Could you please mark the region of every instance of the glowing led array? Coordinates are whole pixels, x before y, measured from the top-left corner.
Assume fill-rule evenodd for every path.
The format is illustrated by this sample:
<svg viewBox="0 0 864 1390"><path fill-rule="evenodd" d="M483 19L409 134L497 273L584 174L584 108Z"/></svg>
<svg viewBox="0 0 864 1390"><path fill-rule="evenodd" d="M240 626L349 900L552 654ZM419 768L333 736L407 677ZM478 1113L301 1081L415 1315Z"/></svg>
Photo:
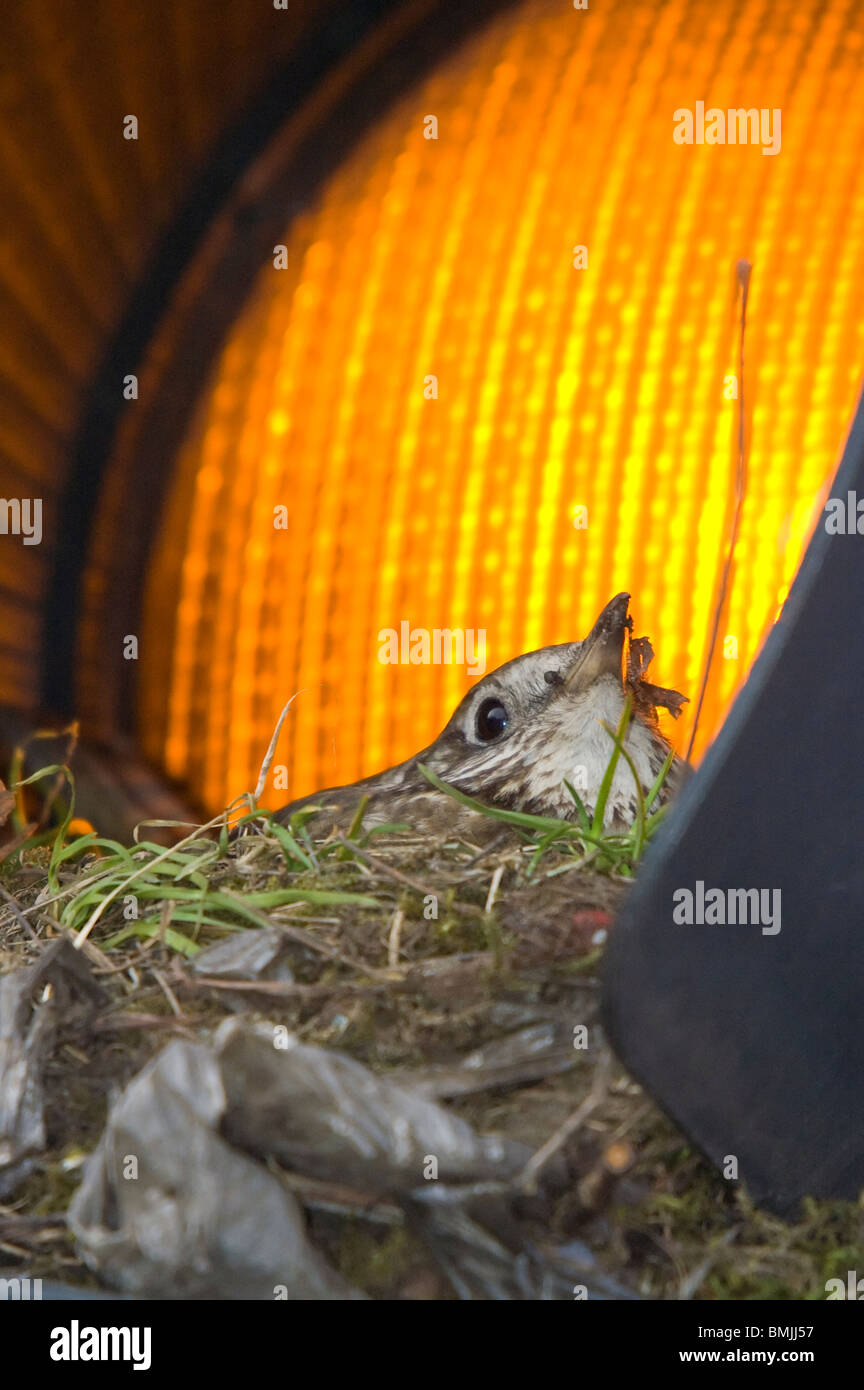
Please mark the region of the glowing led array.
<svg viewBox="0 0 864 1390"><path fill-rule="evenodd" d="M554 0L533 0L501 18L380 123L325 189L317 208L286 231L287 269L263 266L254 296L232 335L181 455L147 594L145 637L174 643L166 728L164 684L141 669L142 737L149 752L214 808L252 785L282 704L299 690L275 760L288 766L288 789L268 791L269 803L380 769L433 739L472 680L463 667L380 664L381 628L484 628L489 668L530 647L583 637L606 599L628 588L638 633L649 633L657 653L652 678L696 696L733 507L735 402L724 398L724 379L735 370L734 265L742 255L754 260L746 379L753 420L749 488L723 633L737 638L737 660L717 654L699 744L715 732L793 578L837 460L857 394L864 348L860 295L864 201L861 5L829 0L823 5L613 2L577 12ZM758 146L676 145L672 113L698 103L782 109L782 152L766 157ZM437 116L438 139L423 138L426 116ZM588 247L588 267L573 268L577 245ZM573 527L575 507L587 507L587 529ZM690 730L686 715L674 735L681 745Z"/></svg>

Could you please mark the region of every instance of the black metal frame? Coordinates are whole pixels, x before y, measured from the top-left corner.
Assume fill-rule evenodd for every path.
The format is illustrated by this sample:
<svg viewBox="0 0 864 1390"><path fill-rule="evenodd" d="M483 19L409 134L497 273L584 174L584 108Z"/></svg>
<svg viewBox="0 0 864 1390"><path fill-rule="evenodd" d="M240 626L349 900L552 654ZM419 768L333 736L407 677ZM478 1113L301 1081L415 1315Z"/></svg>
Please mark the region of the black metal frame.
<svg viewBox="0 0 864 1390"><path fill-rule="evenodd" d="M864 762L864 652L860 637L864 598L864 534L832 535L818 525L782 613L715 743L672 813L657 851L649 856L611 937L604 968L605 1017L612 1041L627 1066L711 1159L743 1182L755 1200L785 1212L806 1195L855 1199L864 1185L864 1122L861 1102L864 1071L864 862L861 809ZM673 920L673 894L698 882L721 889L780 889L780 931L755 925L678 925ZM831 496L864 498L864 402L862 396Z"/></svg>

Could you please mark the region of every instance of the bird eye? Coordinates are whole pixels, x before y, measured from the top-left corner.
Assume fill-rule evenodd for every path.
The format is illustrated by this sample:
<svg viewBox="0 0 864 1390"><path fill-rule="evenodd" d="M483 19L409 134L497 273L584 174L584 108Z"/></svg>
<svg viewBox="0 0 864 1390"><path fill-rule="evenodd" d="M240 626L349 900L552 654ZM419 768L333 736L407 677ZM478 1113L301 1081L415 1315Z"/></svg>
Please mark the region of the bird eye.
<svg viewBox="0 0 864 1390"><path fill-rule="evenodd" d="M476 713L475 726L477 737L484 741L489 741L499 736L507 726L509 722L508 714L504 706L496 698L489 698L480 705Z"/></svg>

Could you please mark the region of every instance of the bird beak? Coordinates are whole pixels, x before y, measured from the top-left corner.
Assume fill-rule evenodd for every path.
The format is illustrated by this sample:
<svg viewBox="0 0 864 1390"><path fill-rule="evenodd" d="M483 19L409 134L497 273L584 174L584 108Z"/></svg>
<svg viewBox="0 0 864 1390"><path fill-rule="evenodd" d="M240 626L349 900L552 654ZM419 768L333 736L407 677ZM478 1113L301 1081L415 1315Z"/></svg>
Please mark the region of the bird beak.
<svg viewBox="0 0 864 1390"><path fill-rule="evenodd" d="M623 685L622 660L625 630L632 626L632 619L628 617L629 594L621 593L611 600L602 611L584 642L573 666L565 677L564 685L570 691L588 686L602 675L614 675Z"/></svg>

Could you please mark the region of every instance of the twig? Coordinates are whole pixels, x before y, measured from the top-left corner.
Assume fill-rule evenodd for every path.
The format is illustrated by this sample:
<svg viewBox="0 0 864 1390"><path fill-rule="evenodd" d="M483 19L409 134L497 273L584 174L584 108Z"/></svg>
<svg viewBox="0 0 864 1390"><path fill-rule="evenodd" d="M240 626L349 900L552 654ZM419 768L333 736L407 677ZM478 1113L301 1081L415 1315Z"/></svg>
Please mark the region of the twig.
<svg viewBox="0 0 864 1390"><path fill-rule="evenodd" d="M402 907L397 907L394 912L388 937L388 965L390 969L397 969L399 965L399 957L401 945L401 932L404 921L404 913Z"/></svg>
<svg viewBox="0 0 864 1390"><path fill-rule="evenodd" d="M536 1194L539 1174L554 1155L558 1153L571 1136L579 1130L587 1119L605 1099L607 1095L612 1066L612 1058L608 1050L604 1050L590 1092L578 1107L528 1161L517 1181L519 1187L528 1194Z"/></svg>
<svg viewBox="0 0 864 1390"><path fill-rule="evenodd" d="M354 843L341 834L334 837L335 842L348 848L367 866L409 887L423 897L438 896L432 889L379 858L367 854ZM477 905L455 902L448 905L454 910L470 916L481 916L484 912Z"/></svg>
<svg viewBox="0 0 864 1390"><path fill-rule="evenodd" d="M370 993L383 989L394 989L406 987L406 980L340 981L309 984L295 982L227 980L208 976L185 976L182 981L182 988L198 991L209 989L220 991L256 993L277 998L315 998L343 994L349 995Z"/></svg>
<svg viewBox="0 0 864 1390"><path fill-rule="evenodd" d="M681 1281L677 1297L679 1301L691 1301L695 1294L725 1249L737 1239L741 1227L737 1226L725 1232L712 1246L708 1253L695 1269Z"/></svg>
<svg viewBox="0 0 864 1390"><path fill-rule="evenodd" d="M29 935L32 940L39 940L38 935L27 920L13 895L0 883L0 894L5 899L11 910L13 916L18 923Z"/></svg>
<svg viewBox="0 0 864 1390"><path fill-rule="evenodd" d="M96 1034L142 1030L169 1030L184 1036L194 1038L198 1036L193 1027L181 1023L173 1016L139 1014L130 1012L114 1016L98 1017L89 1025L90 1031Z"/></svg>
<svg viewBox="0 0 864 1390"><path fill-rule="evenodd" d="M505 865L502 864L497 866L493 873L484 909L484 913L490 913L494 904L499 886L505 870Z"/></svg>
<svg viewBox="0 0 864 1390"><path fill-rule="evenodd" d="M172 1010L176 1017L182 1021L186 1021L185 1016L175 995L159 970L154 967L152 972L159 985L166 997Z"/></svg>

